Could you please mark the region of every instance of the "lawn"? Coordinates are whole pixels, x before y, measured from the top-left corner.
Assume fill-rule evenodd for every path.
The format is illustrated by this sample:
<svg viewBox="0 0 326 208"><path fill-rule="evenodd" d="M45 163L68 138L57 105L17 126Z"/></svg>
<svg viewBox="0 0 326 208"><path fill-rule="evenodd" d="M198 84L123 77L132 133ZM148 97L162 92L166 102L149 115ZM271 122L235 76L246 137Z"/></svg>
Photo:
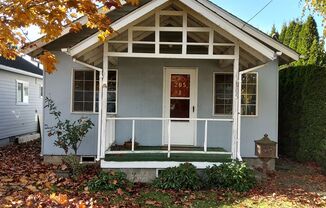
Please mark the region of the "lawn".
<svg viewBox="0 0 326 208"><path fill-rule="evenodd" d="M33 142L22 145L12 145L0 149L0 207L77 207L81 208L88 207L240 207L326 207L326 176L320 175L320 170L317 166L310 164L303 165L291 161L281 160L278 165L278 171L271 175L270 179L249 192L243 194L222 190L182 191L168 191L156 190L148 185L140 184L136 184L131 188L126 191L118 190L114 192L104 193L89 193L85 183L97 173L98 168L90 167L77 182L70 179L58 178L54 170L62 168L62 166L46 165L42 163L42 159L39 155L40 151L40 142Z"/></svg>

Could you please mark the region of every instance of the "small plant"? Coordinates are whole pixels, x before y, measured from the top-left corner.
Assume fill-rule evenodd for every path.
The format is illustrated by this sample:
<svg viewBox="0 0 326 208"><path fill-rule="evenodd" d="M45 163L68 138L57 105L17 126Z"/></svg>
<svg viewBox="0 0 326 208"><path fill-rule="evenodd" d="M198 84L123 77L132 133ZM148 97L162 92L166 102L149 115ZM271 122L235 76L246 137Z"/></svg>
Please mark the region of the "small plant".
<svg viewBox="0 0 326 208"><path fill-rule="evenodd" d="M165 189L171 189L178 190L183 189L196 190L201 188L201 184L202 184L201 180L198 174L197 173L196 167L189 163L184 163L177 167L167 168L167 169L162 171L162 172L158 178L154 180L153 184L156 188Z"/></svg>
<svg viewBox="0 0 326 208"><path fill-rule="evenodd" d="M45 99L45 108L49 108L49 113L54 116L57 123L54 127L49 127L48 133L49 137L56 135L56 139L54 145L59 147L63 149L66 155L67 155L70 149L73 150L74 154L77 155L77 152L80 145L85 136L94 125L90 119L85 118L81 118L76 121L72 121L68 120L63 121L61 118L61 112L57 110L57 108L53 100L47 97Z"/></svg>
<svg viewBox="0 0 326 208"><path fill-rule="evenodd" d="M91 180L89 181L87 185L90 191L94 192L98 192L98 191L102 192L109 191L114 191L118 189L122 189L124 190L128 187L129 187L131 183L127 180L126 175L125 173L119 171L117 172L112 171L108 172L101 171L98 175Z"/></svg>
<svg viewBox="0 0 326 208"><path fill-rule="evenodd" d="M254 172L243 162L235 161L228 163L224 163L218 166L215 165L211 167L206 168L205 172L207 177L207 182L211 187L221 188L232 189L239 192L244 192L248 191L254 187L256 183Z"/></svg>

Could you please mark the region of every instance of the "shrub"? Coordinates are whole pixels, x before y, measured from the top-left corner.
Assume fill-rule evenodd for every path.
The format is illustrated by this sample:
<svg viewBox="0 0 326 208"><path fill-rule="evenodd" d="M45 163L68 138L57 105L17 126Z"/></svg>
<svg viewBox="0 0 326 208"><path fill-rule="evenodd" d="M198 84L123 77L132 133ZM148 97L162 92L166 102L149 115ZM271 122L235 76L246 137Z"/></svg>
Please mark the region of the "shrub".
<svg viewBox="0 0 326 208"><path fill-rule="evenodd" d="M154 180L153 184L156 188L165 189L173 189L178 190L183 189L196 190L200 188L202 183L200 178L198 174L197 173L196 167L189 163L184 163L177 167L168 168L161 173L159 177L155 180Z"/></svg>
<svg viewBox="0 0 326 208"><path fill-rule="evenodd" d="M207 182L210 186L218 188L227 188L232 189L239 192L244 192L248 191L254 187L256 183L254 172L243 162L235 161L236 162L224 163L218 166L215 165L211 167L206 168L205 172L207 177Z"/></svg>
<svg viewBox="0 0 326 208"><path fill-rule="evenodd" d="M124 190L128 187L129 187L131 183L127 180L126 175L125 173L119 171L115 172L114 171L106 172L102 171L95 177L91 180L89 181L87 185L90 191L94 192L98 192L98 191L102 192L109 191L114 191L120 188Z"/></svg>
<svg viewBox="0 0 326 208"><path fill-rule="evenodd" d="M68 155L70 156L66 156L63 158L63 162L67 167L70 172L71 178L75 180L79 178L82 174L86 168L87 167L83 164L81 164L78 157L74 155Z"/></svg>
<svg viewBox="0 0 326 208"><path fill-rule="evenodd" d="M283 154L300 161L314 161L325 167L326 137L326 104L326 67L322 67L310 65L309 66L293 67L285 68L280 71L280 80L279 133L279 140L280 154Z"/></svg>
<svg viewBox="0 0 326 208"><path fill-rule="evenodd" d="M325 140L321 142L320 147L318 153L318 162L320 165L322 169L323 174L326 175L326 140Z"/></svg>

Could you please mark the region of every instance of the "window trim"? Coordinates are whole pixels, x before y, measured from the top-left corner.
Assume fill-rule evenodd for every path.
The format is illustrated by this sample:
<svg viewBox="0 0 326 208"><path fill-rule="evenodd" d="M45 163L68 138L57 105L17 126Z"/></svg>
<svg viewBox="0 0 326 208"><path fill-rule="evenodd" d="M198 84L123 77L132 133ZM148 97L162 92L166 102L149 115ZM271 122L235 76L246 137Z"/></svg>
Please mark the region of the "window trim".
<svg viewBox="0 0 326 208"><path fill-rule="evenodd" d="M96 73L97 71L92 69L86 68L73 68L71 71L71 93L70 100L71 98L70 107L70 112L73 114L94 115L100 114L98 113L100 112L96 112ZM74 83L75 71L93 71L94 73L94 90L93 107L93 111L75 111L73 110L74 100ZM116 73L116 101L115 106L116 104L116 108L115 112L107 112L107 115L117 115L118 111L118 76L118 69L108 69L108 71L115 71Z"/></svg>
<svg viewBox="0 0 326 208"><path fill-rule="evenodd" d="M212 109L212 115L215 117L232 117L233 114L215 114L215 75L218 74L232 74L233 76L233 72L213 72L213 89L212 96L213 94L212 104L213 102ZM256 111L255 115L242 115L241 113L241 117L246 117L251 118L258 117L259 112L258 107L259 109L259 90L258 92L259 86L259 73L257 72L250 72L246 74L256 74L257 79L256 80ZM233 111L233 104L232 106L232 113ZM241 105L240 109L242 107L242 103Z"/></svg>
<svg viewBox="0 0 326 208"><path fill-rule="evenodd" d="M16 105L28 105L29 103L30 92L28 91L30 91L29 88L29 82L20 80L16 80ZM27 102L24 102L24 97L22 102L18 101L18 84L22 84L23 86L22 90L24 95L24 88L26 85L28 89L27 90L28 94L27 98Z"/></svg>

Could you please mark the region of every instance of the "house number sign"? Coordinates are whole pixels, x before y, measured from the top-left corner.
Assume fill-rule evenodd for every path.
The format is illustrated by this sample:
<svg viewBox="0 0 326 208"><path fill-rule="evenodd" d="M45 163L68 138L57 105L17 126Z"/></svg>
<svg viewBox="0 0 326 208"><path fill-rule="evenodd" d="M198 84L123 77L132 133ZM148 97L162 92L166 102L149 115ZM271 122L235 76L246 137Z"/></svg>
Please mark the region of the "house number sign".
<svg viewBox="0 0 326 208"><path fill-rule="evenodd" d="M183 97L188 98L190 95L190 75L180 74L172 74L171 77L171 97Z"/></svg>

